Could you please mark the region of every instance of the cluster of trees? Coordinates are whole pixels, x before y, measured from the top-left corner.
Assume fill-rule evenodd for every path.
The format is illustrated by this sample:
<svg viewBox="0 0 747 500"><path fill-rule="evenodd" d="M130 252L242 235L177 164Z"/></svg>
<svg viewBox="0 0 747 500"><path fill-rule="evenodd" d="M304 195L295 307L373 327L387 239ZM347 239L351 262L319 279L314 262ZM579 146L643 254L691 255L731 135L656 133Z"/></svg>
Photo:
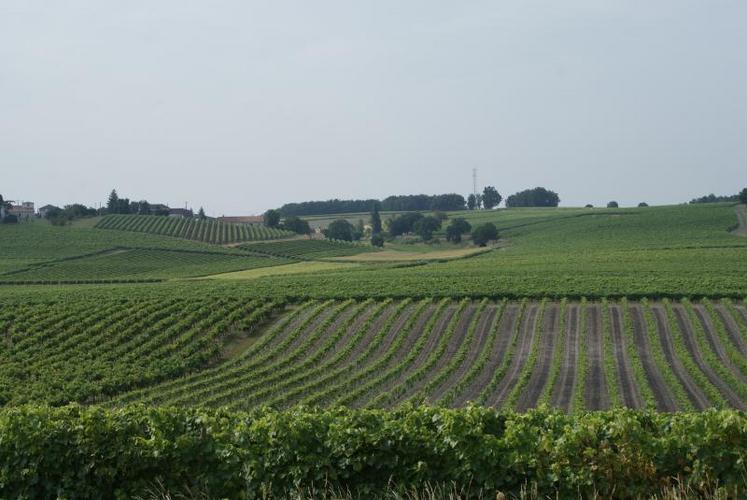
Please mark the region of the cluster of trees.
<svg viewBox="0 0 747 500"><path fill-rule="evenodd" d="M297 233L306 235L311 234L312 230L308 222L296 216L289 216L282 220L282 215L279 210L269 209L263 216L263 222L266 227L273 228L283 229Z"/></svg>
<svg viewBox="0 0 747 500"><path fill-rule="evenodd" d="M470 194L467 199L467 209L472 210L484 208L487 209L492 209L498 206L503 199L502 195L497 190L494 186L486 186L481 194Z"/></svg>
<svg viewBox="0 0 747 500"><path fill-rule="evenodd" d="M169 208L161 204L152 204L146 200L132 201L128 198L120 198L116 190L114 188L109 195L106 208L102 213L111 214L128 214L169 216ZM202 220L207 219L204 209L201 206L196 217ZM192 215L193 213L190 209L189 214Z"/></svg>
<svg viewBox="0 0 747 500"><path fill-rule="evenodd" d="M48 220L54 225L62 226L74 220L79 218L96 216L99 212L97 209L85 206L84 204L74 204L66 205L63 209L57 207L51 208L46 212L45 217Z"/></svg>
<svg viewBox="0 0 747 500"><path fill-rule="evenodd" d="M11 209L11 205L9 201L5 201L2 195L0 193L0 223L17 223L18 221L17 216L6 213Z"/></svg>
<svg viewBox="0 0 747 500"><path fill-rule="evenodd" d="M730 202L737 202L747 204L747 188L744 188L740 193L733 195L723 195L717 196L712 193L708 195L693 199L688 203L693 204L709 203Z"/></svg>
<svg viewBox="0 0 747 500"><path fill-rule="evenodd" d="M382 200L371 199L359 200L342 200L336 199L324 201L312 201L285 204L278 210L281 216L301 216L369 212L372 206L378 206L379 210L386 211L428 211L432 210L451 211L464 209L466 201L462 195L453 193L448 194L430 195L421 194L417 195L404 195L390 196Z"/></svg>
<svg viewBox="0 0 747 500"><path fill-rule="evenodd" d="M532 189L528 189L516 193L510 196L506 200L506 206L510 208L515 207L558 207L560 199L556 192L541 187L537 187Z"/></svg>

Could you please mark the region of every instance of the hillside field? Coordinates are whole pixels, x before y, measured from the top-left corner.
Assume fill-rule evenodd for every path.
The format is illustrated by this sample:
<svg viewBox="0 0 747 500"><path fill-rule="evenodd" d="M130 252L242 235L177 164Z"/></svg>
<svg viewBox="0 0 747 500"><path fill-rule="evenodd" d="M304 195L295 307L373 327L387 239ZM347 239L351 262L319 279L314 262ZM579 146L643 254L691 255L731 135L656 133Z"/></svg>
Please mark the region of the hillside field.
<svg viewBox="0 0 747 500"><path fill-rule="evenodd" d="M54 227L41 219L0 229L0 497L49 497L49 487L73 497L69 473L52 465L61 457L73 464L98 436L120 437L122 460L115 465L104 455L90 459L98 465L79 479L81 488L124 481L123 496L142 495L160 477L177 493L181 487L232 497L264 484L281 497L292 490L287 470L307 488L311 476L330 479L331 487L370 489L387 471L403 488L425 488L428 481L465 488L479 476L479 492L521 494L521 476L550 497L574 491L586 497L605 490L610 496L643 497L681 486L697 496L744 496L747 470L735 457L747 456L747 242L740 208L728 203L616 209L512 209L450 213L475 223L494 222L501 239L485 248L447 243L442 231L434 244L400 242L383 247L303 238L217 225L192 226L176 219L140 216L85 219ZM447 457L468 457L463 469L441 468L431 454L418 463L408 449L423 454L425 445ZM39 486L29 488L16 469L25 463ZM263 429L281 437L261 448ZM319 450L331 453L328 465L320 465ZM197 450L210 464L186 459ZM138 456L162 471L136 465ZM206 421L222 433L201 432ZM30 445L22 449L7 444L24 440ZM395 432L397 445L382 445ZM494 456L515 458L498 464Z"/></svg>

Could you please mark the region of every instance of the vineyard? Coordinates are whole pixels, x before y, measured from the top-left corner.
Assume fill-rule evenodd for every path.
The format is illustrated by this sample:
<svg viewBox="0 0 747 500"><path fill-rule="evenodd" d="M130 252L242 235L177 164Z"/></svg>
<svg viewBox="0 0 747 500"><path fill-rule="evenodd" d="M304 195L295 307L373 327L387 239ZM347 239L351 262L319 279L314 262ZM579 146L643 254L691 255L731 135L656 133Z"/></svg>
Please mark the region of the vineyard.
<svg viewBox="0 0 747 500"><path fill-rule="evenodd" d="M229 244L247 241L267 240L291 237L293 233L277 229L251 224L240 224L221 222L212 219L202 220L194 218L141 215L106 215L94 226L99 229L138 232L180 238L214 244Z"/></svg>
<svg viewBox="0 0 747 500"><path fill-rule="evenodd" d="M340 241L326 240L291 240L293 241L270 242L243 244L239 247L256 253L268 254L273 256L284 257L303 260L311 260L354 255L364 253L377 251L377 248L367 245L357 244Z"/></svg>
<svg viewBox="0 0 747 500"><path fill-rule="evenodd" d="M283 409L294 405L393 408L409 402L458 407L471 403L521 411L547 404L568 413L622 407L667 411L724 408L744 409L747 401L747 308L741 301L590 301L388 300L315 300L287 305L235 296L206 299L198 294L176 297L107 297L101 293L98 299L22 305L0 309L0 332L4 332L5 349L0 354L1 399L10 404L44 401L54 404L101 401L114 406L137 402L151 405L224 407L247 410L264 404Z"/></svg>

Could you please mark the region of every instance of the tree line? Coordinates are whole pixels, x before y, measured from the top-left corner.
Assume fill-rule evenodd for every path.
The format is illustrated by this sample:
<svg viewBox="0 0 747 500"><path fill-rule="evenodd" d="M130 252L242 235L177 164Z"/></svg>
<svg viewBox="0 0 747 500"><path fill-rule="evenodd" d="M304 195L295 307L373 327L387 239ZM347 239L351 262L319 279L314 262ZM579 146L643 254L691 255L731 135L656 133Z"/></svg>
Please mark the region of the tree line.
<svg viewBox="0 0 747 500"><path fill-rule="evenodd" d="M452 193L433 195L420 194L414 195L400 195L390 196L382 200L372 199L356 199L346 200L334 199L323 201L308 201L296 203L288 203L277 209L281 216L306 216L369 212L374 205L382 211L402 212L407 211L451 211L485 209L492 209L498 207L504 198L494 186L485 186L482 192L475 194L469 194L466 198L460 194ZM536 187L515 193L506 199L506 207L557 207L560 201L558 194L542 187Z"/></svg>

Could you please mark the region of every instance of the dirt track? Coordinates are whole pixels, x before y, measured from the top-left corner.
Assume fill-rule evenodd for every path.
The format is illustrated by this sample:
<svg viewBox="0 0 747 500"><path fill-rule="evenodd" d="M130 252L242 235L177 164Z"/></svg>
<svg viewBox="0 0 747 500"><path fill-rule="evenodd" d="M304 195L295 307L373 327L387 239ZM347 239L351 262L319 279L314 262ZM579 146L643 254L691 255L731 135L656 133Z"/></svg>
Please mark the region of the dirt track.
<svg viewBox="0 0 747 500"><path fill-rule="evenodd" d="M739 226L731 233L742 236L747 236L747 207L744 205L739 205L735 207L735 209L737 218Z"/></svg>

